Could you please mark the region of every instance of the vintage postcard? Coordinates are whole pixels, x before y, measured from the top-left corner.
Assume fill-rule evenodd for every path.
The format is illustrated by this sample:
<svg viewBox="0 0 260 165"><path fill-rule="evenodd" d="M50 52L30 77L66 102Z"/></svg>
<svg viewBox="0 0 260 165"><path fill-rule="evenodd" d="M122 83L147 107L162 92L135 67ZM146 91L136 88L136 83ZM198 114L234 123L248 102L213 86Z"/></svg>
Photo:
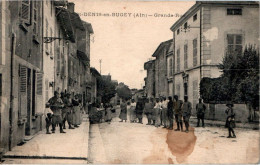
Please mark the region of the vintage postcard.
<svg viewBox="0 0 260 165"><path fill-rule="evenodd" d="M0 0L0 7L0 159L0 164L259 164L259 49L259 1L199 1L145 0Z"/></svg>

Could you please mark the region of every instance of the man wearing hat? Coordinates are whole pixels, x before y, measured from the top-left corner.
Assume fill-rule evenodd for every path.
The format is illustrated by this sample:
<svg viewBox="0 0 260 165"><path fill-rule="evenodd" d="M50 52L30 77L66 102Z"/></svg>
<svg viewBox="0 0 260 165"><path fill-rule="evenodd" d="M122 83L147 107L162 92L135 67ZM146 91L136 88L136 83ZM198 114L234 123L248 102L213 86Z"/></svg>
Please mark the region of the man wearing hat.
<svg viewBox="0 0 260 165"><path fill-rule="evenodd" d="M177 125L177 129L174 130L177 131L181 131L179 130L183 131L182 116L182 105L184 103L180 100L179 100L177 95L174 95L175 102L174 103L175 118Z"/></svg>
<svg viewBox="0 0 260 165"><path fill-rule="evenodd" d="M49 106L53 113L52 120L52 133L55 133L55 128L56 124L58 124L60 128L60 133L67 133L63 131L62 124L62 109L64 105L60 97L60 94L56 91L55 90L54 95L52 98L50 98L46 106Z"/></svg>
<svg viewBox="0 0 260 165"><path fill-rule="evenodd" d="M206 108L205 104L202 103L202 99L200 98L199 97L199 102L196 106L197 120L198 120L197 123L197 127L201 126L200 125L200 119L202 122L202 127L204 127L204 119Z"/></svg>
<svg viewBox="0 0 260 165"><path fill-rule="evenodd" d="M167 98L169 99L167 106L167 114L169 122L169 126L168 129L172 130L173 128L173 104L174 104L171 96Z"/></svg>
<svg viewBox="0 0 260 165"><path fill-rule="evenodd" d="M186 129L185 132L188 133L189 131L189 121L191 114L192 105L191 102L188 101L188 96L184 96L184 102L182 106L183 119L185 124Z"/></svg>

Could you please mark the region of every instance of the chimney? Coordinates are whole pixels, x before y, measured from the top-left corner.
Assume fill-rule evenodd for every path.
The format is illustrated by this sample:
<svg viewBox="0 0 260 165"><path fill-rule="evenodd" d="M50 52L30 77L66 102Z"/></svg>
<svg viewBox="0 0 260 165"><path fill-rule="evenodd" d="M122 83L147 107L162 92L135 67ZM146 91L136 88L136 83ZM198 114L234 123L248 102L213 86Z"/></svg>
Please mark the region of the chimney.
<svg viewBox="0 0 260 165"><path fill-rule="evenodd" d="M69 2L67 5L67 9L71 12L73 13L74 11L75 4L73 2Z"/></svg>

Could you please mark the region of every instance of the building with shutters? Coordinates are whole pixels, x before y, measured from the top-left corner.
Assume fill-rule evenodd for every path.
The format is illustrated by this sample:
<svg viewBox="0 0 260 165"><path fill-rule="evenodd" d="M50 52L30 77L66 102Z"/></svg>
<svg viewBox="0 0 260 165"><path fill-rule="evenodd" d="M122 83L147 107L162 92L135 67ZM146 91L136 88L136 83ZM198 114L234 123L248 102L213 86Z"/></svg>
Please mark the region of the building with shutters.
<svg viewBox="0 0 260 165"><path fill-rule="evenodd" d="M161 96L168 97L169 95L168 83L167 66L167 56L171 53L170 48L172 44L172 39L163 42L159 45L153 54L152 57L155 57L154 66L154 71L155 77L154 75L155 87L155 97L163 97Z"/></svg>
<svg viewBox="0 0 260 165"><path fill-rule="evenodd" d="M0 149L5 152L20 143L23 142L25 135L33 135L42 129L43 117L43 92L42 88L43 76L43 66L42 49L43 45L42 38L42 1L1 1L0 5L1 9L1 34L1 51L0 74L2 78L1 93L2 93L1 100L0 127Z"/></svg>
<svg viewBox="0 0 260 165"><path fill-rule="evenodd" d="M199 86L200 80L204 77L210 77L212 78L219 77L221 73L217 66L221 63L223 58L226 53L241 52L246 45L250 44L258 46L259 42L259 4L255 2L231 1L225 1L221 2L217 1L199 1L193 6L178 20L172 25L171 29L173 33L173 52L174 64L173 68L174 82L174 93L178 95L182 100L186 94L193 105L193 115L195 112L195 106L198 101L199 95ZM214 105L210 107L214 109Z"/></svg>
<svg viewBox="0 0 260 165"><path fill-rule="evenodd" d="M145 63L144 64L144 68L147 72L147 75L145 79L145 95L149 98L155 98L155 65L154 67L155 63L155 60L150 60Z"/></svg>

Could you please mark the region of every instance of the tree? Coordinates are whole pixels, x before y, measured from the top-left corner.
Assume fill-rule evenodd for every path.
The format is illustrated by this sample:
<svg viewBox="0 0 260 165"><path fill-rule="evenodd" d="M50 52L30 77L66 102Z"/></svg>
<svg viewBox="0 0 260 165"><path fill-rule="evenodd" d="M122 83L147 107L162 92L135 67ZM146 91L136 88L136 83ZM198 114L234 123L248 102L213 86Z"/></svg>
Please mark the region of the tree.
<svg viewBox="0 0 260 165"><path fill-rule="evenodd" d="M121 99L127 100L131 99L132 95L131 91L128 86L123 84L124 83L120 83L117 88L116 91L118 95Z"/></svg>
<svg viewBox="0 0 260 165"><path fill-rule="evenodd" d="M221 101L231 101L237 103L250 103L254 109L259 106L259 53L256 48L251 45L246 47L243 53L239 53L227 54L223 59L223 63L219 65L219 68L223 73L220 78L215 79L207 78L203 78L200 84L200 91L203 99L209 102L212 101L218 102Z"/></svg>
<svg viewBox="0 0 260 165"><path fill-rule="evenodd" d="M111 81L100 76L100 77L97 78L97 95L102 97L101 98L103 103L109 103L111 98L115 96L116 92L116 88L115 83L111 82Z"/></svg>

